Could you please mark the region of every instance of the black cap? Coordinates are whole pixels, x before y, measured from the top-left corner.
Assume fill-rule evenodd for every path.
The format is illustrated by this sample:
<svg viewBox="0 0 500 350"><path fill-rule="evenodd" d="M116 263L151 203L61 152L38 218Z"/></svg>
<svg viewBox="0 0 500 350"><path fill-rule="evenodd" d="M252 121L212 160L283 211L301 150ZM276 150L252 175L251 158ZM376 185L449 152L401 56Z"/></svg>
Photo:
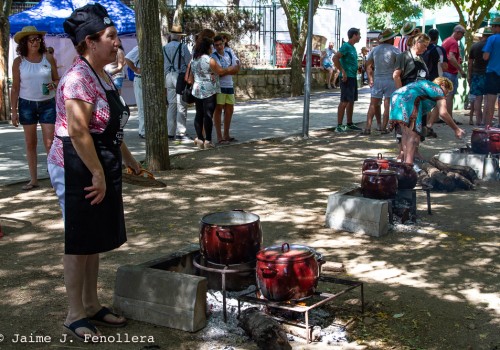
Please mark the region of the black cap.
<svg viewBox="0 0 500 350"><path fill-rule="evenodd" d="M91 35L99 32L110 26L114 26L113 22L109 17L107 10L101 5L97 3L93 4L89 4L75 10L67 20L63 24L64 30L69 36L74 45L77 46L80 42L84 40L87 35Z"/></svg>

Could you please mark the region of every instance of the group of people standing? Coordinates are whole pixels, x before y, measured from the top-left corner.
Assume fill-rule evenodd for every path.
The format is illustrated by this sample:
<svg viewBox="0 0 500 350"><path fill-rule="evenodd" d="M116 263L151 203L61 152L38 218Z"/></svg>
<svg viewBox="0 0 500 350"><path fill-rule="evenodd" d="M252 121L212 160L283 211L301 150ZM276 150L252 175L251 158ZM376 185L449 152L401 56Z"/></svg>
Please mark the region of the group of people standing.
<svg viewBox="0 0 500 350"><path fill-rule="evenodd" d="M186 35L179 24L173 24L170 31L168 43L163 46L165 84L168 107L166 120L169 140L192 141L186 132L188 102L182 99L182 95L187 84L192 87L192 94L195 99L196 114L194 120L196 135L194 141L195 145L201 149L207 149L215 147L212 137L212 130L215 125L217 144L222 145L236 140L230 134L230 127L234 110L235 98L232 75L237 74L240 66L238 58L228 43L232 37L227 33L216 33L209 29L202 30L196 37L192 54L183 39ZM138 107L139 127L139 137L145 138L144 115L142 96L142 80L140 68L139 47L137 46L125 56L126 63L134 73L134 92ZM222 128L222 114L224 114L224 128Z"/></svg>
<svg viewBox="0 0 500 350"><path fill-rule="evenodd" d="M440 118L452 128L459 139L466 135L453 118L453 98L457 91L459 76L466 77L462 64L458 41L462 40L466 29L460 25L456 25L451 36L443 41L442 47L438 45L439 33L436 29L431 29L428 34L421 33L414 22L406 22L399 33L402 35L397 48L394 44L397 33L388 27L378 36L379 45L370 51L366 60L366 70L371 91L371 97L366 126L361 135L370 135L374 116L376 118L377 128L383 135L395 129L396 138L400 146L400 159L412 165L418 155L418 143L426 137L437 137L431 126ZM498 36L493 36L486 41L476 44L471 51L471 63L468 68L473 74L469 78L472 95L488 95L487 109L491 108L486 117L486 124L490 125L499 88L500 63L498 57L500 53ZM341 73L341 96L338 111L338 125L335 132L344 132L352 130L352 107L357 98L356 72L354 68L357 61L353 45L360 41L359 29L351 28L348 32L349 41L345 43L334 57L333 61ZM487 36L492 29L493 33L499 33L500 18L491 20L492 28L483 29L482 35ZM347 125L343 125L344 112L347 112ZM479 70L483 58L483 73ZM381 111L382 101L384 105L383 119Z"/></svg>

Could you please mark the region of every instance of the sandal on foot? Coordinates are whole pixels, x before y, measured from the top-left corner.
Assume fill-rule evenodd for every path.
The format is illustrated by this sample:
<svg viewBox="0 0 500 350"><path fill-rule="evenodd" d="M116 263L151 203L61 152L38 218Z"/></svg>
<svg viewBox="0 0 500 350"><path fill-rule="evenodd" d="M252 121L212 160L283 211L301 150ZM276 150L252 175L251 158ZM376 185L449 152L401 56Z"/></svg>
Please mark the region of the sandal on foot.
<svg viewBox="0 0 500 350"><path fill-rule="evenodd" d="M224 140L221 140L217 142L219 146L220 145L227 145L231 142L227 140L222 139Z"/></svg>
<svg viewBox="0 0 500 350"><path fill-rule="evenodd" d="M360 135L371 135L371 131L367 129L364 129L361 133L360 131Z"/></svg>
<svg viewBox="0 0 500 350"><path fill-rule="evenodd" d="M381 131L381 134L389 134L390 132L390 130L389 129L385 129Z"/></svg>
<svg viewBox="0 0 500 350"><path fill-rule="evenodd" d="M29 183L27 184L26 184L22 186L22 190L27 191L29 191L35 189L39 187L39 185L34 185L30 183Z"/></svg>
<svg viewBox="0 0 500 350"><path fill-rule="evenodd" d="M112 312L109 308L105 307L102 307L95 315L89 318L89 319L92 324L101 326L118 328L121 327L125 326L127 322L127 320L117 323L106 321L105 318L108 315L113 315L113 316L118 318L120 316Z"/></svg>
<svg viewBox="0 0 500 350"><path fill-rule="evenodd" d="M225 141L230 142L236 142L237 140L233 137L228 138L230 139L225 139Z"/></svg>
<svg viewBox="0 0 500 350"><path fill-rule="evenodd" d="M90 322L88 318L83 318L68 325L63 324L64 332L72 336L76 339L83 342L92 342L92 337L98 335L98 329ZM75 331L79 328L83 328L87 329L94 334L88 333L84 333L82 336Z"/></svg>

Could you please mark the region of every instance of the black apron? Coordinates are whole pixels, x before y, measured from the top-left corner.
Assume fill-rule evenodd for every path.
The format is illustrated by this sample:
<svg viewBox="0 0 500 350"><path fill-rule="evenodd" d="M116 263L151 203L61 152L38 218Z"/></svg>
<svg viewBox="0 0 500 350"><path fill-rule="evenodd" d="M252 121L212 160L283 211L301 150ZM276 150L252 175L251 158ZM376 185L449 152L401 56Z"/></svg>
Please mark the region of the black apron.
<svg viewBox="0 0 500 350"><path fill-rule="evenodd" d="M126 234L122 195L122 162L120 146L123 138L123 128L129 117L129 109L116 90L106 90L95 71L85 59L81 57L84 62L91 68L105 92L110 111L110 118L104 131L100 134L91 134L98 157L103 167L106 183L106 193L102 203L90 205L91 199L84 198L88 193L84 188L92 185L92 175L78 155L69 137L60 137L63 143L65 178L65 254L80 255L94 254L113 250L127 241Z"/></svg>
<svg viewBox="0 0 500 350"><path fill-rule="evenodd" d="M405 75L405 76L402 80L402 85L405 86L409 84L410 83L420 80L426 80L429 74L428 69L424 62L422 62L419 60L415 60L412 53L408 50L410 54L414 64L414 68L412 71Z"/></svg>

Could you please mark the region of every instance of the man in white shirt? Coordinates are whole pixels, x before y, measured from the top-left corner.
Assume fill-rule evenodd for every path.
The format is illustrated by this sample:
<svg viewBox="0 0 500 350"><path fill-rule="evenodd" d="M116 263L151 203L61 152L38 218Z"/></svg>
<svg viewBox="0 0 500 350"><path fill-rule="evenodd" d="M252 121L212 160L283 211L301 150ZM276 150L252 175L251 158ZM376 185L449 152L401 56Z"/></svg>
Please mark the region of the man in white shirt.
<svg viewBox="0 0 500 350"><path fill-rule="evenodd" d="M139 137L145 138L144 113L143 101L142 86L142 81L138 46L135 46L125 57L125 61L128 66L134 73L134 79L133 84L134 90L134 94L138 111L138 118L139 122L138 133Z"/></svg>

